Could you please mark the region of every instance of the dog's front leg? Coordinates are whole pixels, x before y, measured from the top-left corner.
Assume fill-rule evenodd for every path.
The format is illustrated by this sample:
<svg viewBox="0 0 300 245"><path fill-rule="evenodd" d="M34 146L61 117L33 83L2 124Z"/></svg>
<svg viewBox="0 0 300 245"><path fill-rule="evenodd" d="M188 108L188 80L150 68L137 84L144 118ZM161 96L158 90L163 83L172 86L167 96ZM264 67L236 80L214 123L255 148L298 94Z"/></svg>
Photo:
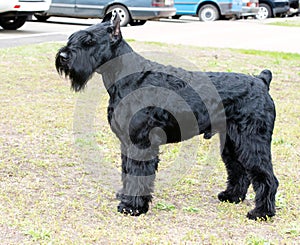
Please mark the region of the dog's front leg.
<svg viewBox="0 0 300 245"><path fill-rule="evenodd" d="M130 157L130 154L126 154L122 150L122 176L123 188L119 192L116 197L120 200L120 204L118 206L118 212L131 215L133 216L137 216L148 211L149 207L149 203L152 198L152 194L154 190L154 186L155 176L158 165L159 160L158 155L158 151L152 151L150 155L147 154L147 158L144 158L145 160L140 159L140 156Z"/></svg>

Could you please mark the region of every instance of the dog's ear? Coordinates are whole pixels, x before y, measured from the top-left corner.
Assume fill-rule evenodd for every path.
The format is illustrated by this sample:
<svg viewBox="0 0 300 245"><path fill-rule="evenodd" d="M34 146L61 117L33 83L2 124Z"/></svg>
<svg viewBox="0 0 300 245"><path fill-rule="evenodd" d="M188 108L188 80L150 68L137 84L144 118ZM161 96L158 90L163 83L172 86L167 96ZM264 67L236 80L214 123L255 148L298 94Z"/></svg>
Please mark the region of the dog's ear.
<svg viewBox="0 0 300 245"><path fill-rule="evenodd" d="M121 20L119 15L116 13L112 21L112 25L106 30L110 33L111 41L113 44L118 42L118 41L122 39L122 37L120 25Z"/></svg>
<svg viewBox="0 0 300 245"><path fill-rule="evenodd" d="M111 21L113 14L114 13L111 12L107 13L104 17L102 21L102 23L105 22L111 22Z"/></svg>
<svg viewBox="0 0 300 245"><path fill-rule="evenodd" d="M117 12L112 22L114 30L113 33L114 36L116 36L120 37L121 35L121 31L120 24L121 20L119 14L118 16Z"/></svg>

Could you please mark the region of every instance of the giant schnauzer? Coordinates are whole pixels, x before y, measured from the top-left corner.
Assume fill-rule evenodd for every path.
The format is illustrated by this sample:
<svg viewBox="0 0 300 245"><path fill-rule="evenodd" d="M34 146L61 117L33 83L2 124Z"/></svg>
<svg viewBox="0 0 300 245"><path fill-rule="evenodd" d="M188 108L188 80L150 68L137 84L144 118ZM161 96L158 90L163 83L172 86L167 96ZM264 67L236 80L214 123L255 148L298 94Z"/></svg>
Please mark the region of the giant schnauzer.
<svg viewBox="0 0 300 245"><path fill-rule="evenodd" d="M122 36L120 29L120 19L118 15L113 16L110 12L105 17L102 22L74 33L70 36L67 44L58 51L56 58L56 68L59 74L63 74L70 79L72 88L76 91L83 90L88 81L95 72L100 73L110 98L108 108L108 120L112 130L121 142L122 177L123 187L116 197L121 201L117 208L119 212L136 216L147 212L153 193L155 176L159 161L158 154L160 145L165 144L179 142L200 134L209 139L216 133L220 134L221 156L225 164L228 175L227 188L218 195L219 200L237 203L244 201L250 182L256 194L255 201L255 208L247 213L247 217L254 220L267 218L275 215L275 196L278 186L278 182L274 174L271 159L271 143L275 117L275 107L273 101L268 92L272 76L270 70L264 70L258 76L253 76L236 73L218 72L193 72L156 63L146 59L134 52Z"/></svg>

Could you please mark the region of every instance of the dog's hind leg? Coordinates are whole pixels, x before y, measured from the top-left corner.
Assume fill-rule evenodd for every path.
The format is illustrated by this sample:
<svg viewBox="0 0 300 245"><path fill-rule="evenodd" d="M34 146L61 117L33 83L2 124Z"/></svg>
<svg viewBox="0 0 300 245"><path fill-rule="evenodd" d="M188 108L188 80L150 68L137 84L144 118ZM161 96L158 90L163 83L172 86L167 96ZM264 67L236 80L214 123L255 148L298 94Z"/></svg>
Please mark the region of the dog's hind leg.
<svg viewBox="0 0 300 245"><path fill-rule="evenodd" d="M155 176L158 165L159 159L157 155L149 159L145 160L133 159L129 157L122 153L122 177L123 187L116 197L120 200L118 207L118 212L131 215L133 216L137 216L148 211L149 207L149 203L152 199L152 194L154 190L154 184Z"/></svg>
<svg viewBox="0 0 300 245"><path fill-rule="evenodd" d="M244 162L247 169L248 176L253 186L253 188L256 194L255 199L255 208L247 213L247 218L256 220L259 218L264 220L275 215L275 197L279 183L277 179L274 174L271 159L270 141L268 144L264 144L257 140L257 141L249 146L251 152L248 153L247 159L244 159Z"/></svg>
<svg viewBox="0 0 300 245"><path fill-rule="evenodd" d="M236 152L235 146L234 144L227 134L221 132L220 137L221 153L222 159L225 164L228 176L227 181L227 187L225 191L219 193L218 198L221 201L227 201L233 203L238 203L244 200L246 196L247 191L250 184L250 182L247 176L246 170L239 161Z"/></svg>
<svg viewBox="0 0 300 245"><path fill-rule="evenodd" d="M252 132L252 134L243 133L237 137L239 137L239 147L238 145L239 159L246 170L247 175L253 186L256 195L255 198L255 208L249 212L248 211L247 217L254 220L261 219L265 220L269 217L275 216L275 197L277 189L279 184L277 179L274 174L271 159L271 137L267 136L269 134L260 134Z"/></svg>
<svg viewBox="0 0 300 245"><path fill-rule="evenodd" d="M274 174L272 168L267 167L265 170L264 167L260 168L255 167L249 171L249 176L251 180L254 190L256 194L255 201L255 208L247 213L247 218L256 220L260 218L260 219L265 220L269 217L275 216L275 197L277 189L279 184L277 179Z"/></svg>

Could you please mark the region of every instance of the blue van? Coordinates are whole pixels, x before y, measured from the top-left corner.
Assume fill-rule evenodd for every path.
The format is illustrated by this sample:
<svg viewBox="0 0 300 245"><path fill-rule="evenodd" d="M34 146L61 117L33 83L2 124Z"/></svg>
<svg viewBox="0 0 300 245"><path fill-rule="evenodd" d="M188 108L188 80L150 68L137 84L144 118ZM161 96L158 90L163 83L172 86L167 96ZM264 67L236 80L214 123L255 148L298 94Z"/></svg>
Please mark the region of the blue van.
<svg viewBox="0 0 300 245"><path fill-rule="evenodd" d="M235 17L239 18L243 16L254 16L258 13L259 9L259 5L258 0L174 0L174 5L176 9L176 15L172 18L179 18L183 15L187 15L198 16L201 21L213 21L217 20L221 17Z"/></svg>

